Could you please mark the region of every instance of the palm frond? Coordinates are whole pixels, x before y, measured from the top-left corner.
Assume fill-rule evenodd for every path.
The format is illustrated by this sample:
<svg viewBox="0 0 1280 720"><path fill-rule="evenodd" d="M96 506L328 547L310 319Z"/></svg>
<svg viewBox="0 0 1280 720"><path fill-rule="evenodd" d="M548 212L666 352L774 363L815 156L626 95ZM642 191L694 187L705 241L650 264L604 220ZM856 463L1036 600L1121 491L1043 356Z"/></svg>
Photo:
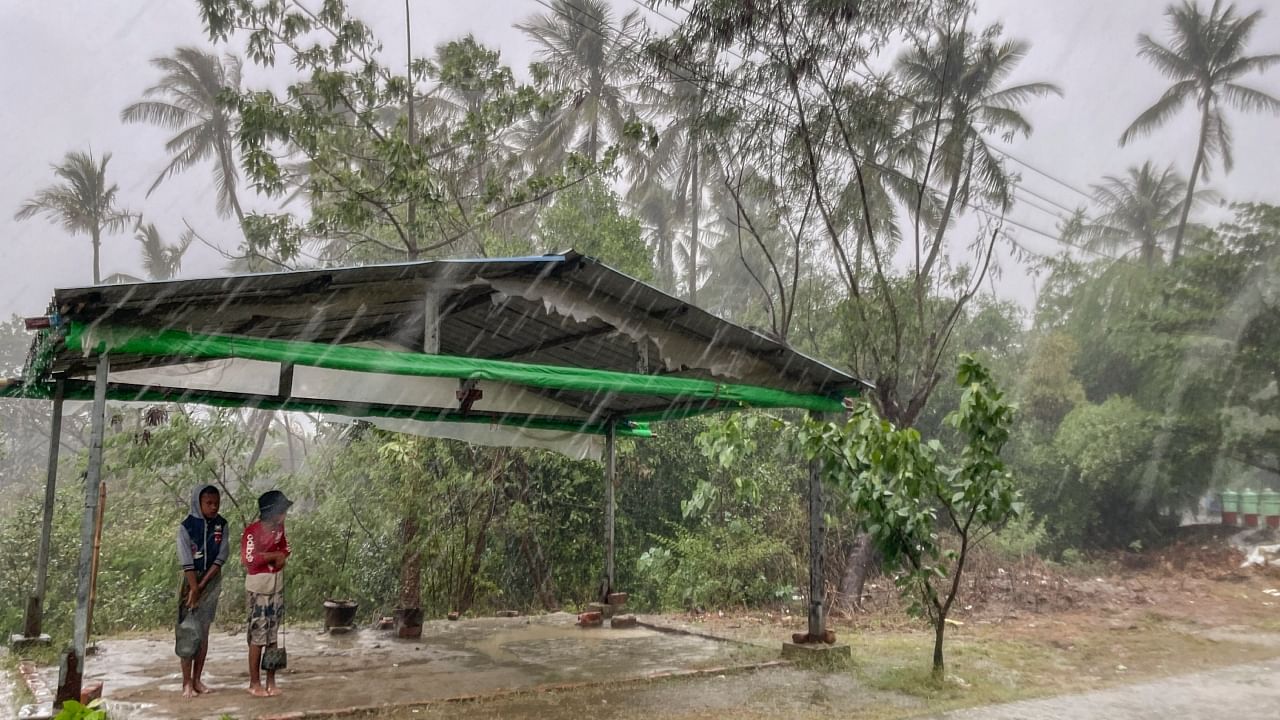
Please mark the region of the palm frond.
<svg viewBox="0 0 1280 720"><path fill-rule="evenodd" d="M1233 83L1223 83L1220 91L1223 99L1239 110L1247 112L1263 112L1280 113L1280 100L1268 93L1245 86Z"/></svg>
<svg viewBox="0 0 1280 720"><path fill-rule="evenodd" d="M1120 136L1120 145L1124 146L1136 138L1149 134L1161 126L1186 103L1196 90L1196 83L1190 79L1176 83L1165 91L1159 100L1136 118Z"/></svg>

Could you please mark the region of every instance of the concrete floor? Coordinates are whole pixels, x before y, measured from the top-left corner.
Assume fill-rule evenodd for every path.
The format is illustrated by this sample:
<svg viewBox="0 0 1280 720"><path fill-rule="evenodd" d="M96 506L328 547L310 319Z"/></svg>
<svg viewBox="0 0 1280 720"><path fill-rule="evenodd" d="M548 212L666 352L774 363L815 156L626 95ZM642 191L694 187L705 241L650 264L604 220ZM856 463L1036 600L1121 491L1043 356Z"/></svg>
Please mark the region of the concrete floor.
<svg viewBox="0 0 1280 720"><path fill-rule="evenodd" d="M225 714L244 719L288 713L403 704L556 685L642 678L693 669L724 666L767 659L762 650L731 643L640 628L622 630L578 628L572 615L562 613L537 617L428 622L420 641L398 640L391 633L365 630L343 636L328 636L313 628L291 628L286 637L291 667L280 675L282 697L256 698L247 695L246 643L241 633L214 632L204 679L215 691L191 700L180 697L181 678L171 635L102 640L97 655L89 660L87 682L103 680L112 719L216 718ZM47 670L51 684L56 684L56 668Z"/></svg>

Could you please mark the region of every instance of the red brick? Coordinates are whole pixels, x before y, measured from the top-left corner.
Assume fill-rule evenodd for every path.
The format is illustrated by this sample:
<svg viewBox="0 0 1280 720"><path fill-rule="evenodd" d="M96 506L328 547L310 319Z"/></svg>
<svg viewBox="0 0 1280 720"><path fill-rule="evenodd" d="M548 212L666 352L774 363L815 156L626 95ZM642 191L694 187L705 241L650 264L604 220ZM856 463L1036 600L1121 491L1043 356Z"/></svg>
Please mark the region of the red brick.
<svg viewBox="0 0 1280 720"><path fill-rule="evenodd" d="M607 598L608 604L616 606L625 605L628 601L628 593L622 592L610 593Z"/></svg>
<svg viewBox="0 0 1280 720"><path fill-rule="evenodd" d="M102 698L104 686L102 681L88 684L82 687L80 699L81 704L86 705L93 701Z"/></svg>
<svg viewBox="0 0 1280 720"><path fill-rule="evenodd" d="M600 627L603 623L603 617L601 612L595 611L593 612L585 612L578 615L578 624L583 627Z"/></svg>

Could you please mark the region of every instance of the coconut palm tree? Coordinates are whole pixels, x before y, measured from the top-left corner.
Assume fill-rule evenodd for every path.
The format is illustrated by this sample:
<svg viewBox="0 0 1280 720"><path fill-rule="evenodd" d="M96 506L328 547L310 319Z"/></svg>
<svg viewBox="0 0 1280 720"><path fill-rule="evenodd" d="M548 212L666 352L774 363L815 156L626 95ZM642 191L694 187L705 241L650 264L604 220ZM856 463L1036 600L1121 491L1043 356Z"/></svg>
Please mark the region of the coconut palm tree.
<svg viewBox="0 0 1280 720"><path fill-rule="evenodd" d="M99 161L91 152L68 152L60 164L52 166L55 174L62 182L41 189L21 206L15 214L15 219L20 221L43 215L72 234L88 234L92 245L93 281L94 285L101 284L101 243L103 234L119 232L135 221L135 215L117 206L118 184L107 182L105 171L112 154L104 153Z"/></svg>
<svg viewBox="0 0 1280 720"><path fill-rule="evenodd" d="M616 141L622 137L624 125L635 115L627 85L635 78L643 24L638 10L627 13L615 28L609 5L601 0L552 0L550 12L516 25L540 47L536 56L546 76L547 88L563 97L560 104L535 122L530 131L528 149L544 164L557 165L569 151L580 153L593 162L599 160L607 140Z"/></svg>
<svg viewBox="0 0 1280 720"><path fill-rule="evenodd" d="M142 247L143 267L149 279L159 281L174 279L181 270L182 259L194 240L194 233L189 230L183 233L176 244L165 243L153 222L139 228L135 236Z"/></svg>
<svg viewBox="0 0 1280 720"><path fill-rule="evenodd" d="M899 58L896 70L907 86L907 95L917 100L911 116L911 130L919 142L936 146L932 170L950 185L939 218L934 247L940 246L956 203L967 204L975 196L984 197L1005 206L1013 200L1009 178L1001 161L988 143L988 137L1028 136L1033 129L1019 108L1033 98L1062 94L1058 86L1044 81L1008 85L1004 84L1030 50L1027 42L999 38L999 25L980 34L940 27L931 42L909 50Z"/></svg>
<svg viewBox="0 0 1280 720"><path fill-rule="evenodd" d="M1224 112L1224 105L1246 112L1261 111L1280 112L1280 100L1264 92L1238 83L1239 78L1251 72L1265 70L1280 61L1280 54L1246 56L1247 42L1263 13L1259 11L1240 17L1233 3L1223 8L1221 0L1214 0L1206 15L1193 0L1184 0L1181 5L1170 5L1165 12L1173 39L1169 45L1161 44L1145 33L1138 37L1139 54L1149 60L1161 73L1174 82L1154 104L1139 115L1119 138L1122 146L1161 127L1189 100L1193 100L1200 112L1200 125L1197 146L1173 243L1171 261L1180 257L1187 220L1196 186L1202 175L1207 179L1213 157L1221 158L1224 170L1229 172L1233 164L1230 130Z"/></svg>
<svg viewBox="0 0 1280 720"><path fill-rule="evenodd" d="M1083 237L1091 249L1113 249L1136 245L1142 263L1150 269L1159 260L1165 247L1173 244L1186 198L1186 181L1171 165L1161 170L1148 161L1139 167L1130 167L1124 176L1105 176L1103 183L1092 186L1094 199L1102 207L1102 213L1083 226ZM1201 197L1197 193L1192 202Z"/></svg>
<svg viewBox="0 0 1280 720"><path fill-rule="evenodd" d="M124 273L114 273L103 280L107 284L170 280L176 277L181 268L181 260L195 238L194 232L188 229L176 244L165 243L154 223L149 223L144 226L140 225L135 231L135 238L141 245L143 263L146 279Z"/></svg>
<svg viewBox="0 0 1280 720"><path fill-rule="evenodd" d="M148 190L148 196L165 180L211 158L214 162L214 177L217 189L217 210L224 218L233 214L241 224L245 219L236 192L239 178L234 151L236 124L235 116L219 98L226 91L238 92L241 82L241 59L230 54L221 57L194 47L179 47L170 55L151 59L151 64L163 73L161 79L143 92L144 100L129 105L120 113L123 122L144 122L176 131L165 144L171 158Z"/></svg>

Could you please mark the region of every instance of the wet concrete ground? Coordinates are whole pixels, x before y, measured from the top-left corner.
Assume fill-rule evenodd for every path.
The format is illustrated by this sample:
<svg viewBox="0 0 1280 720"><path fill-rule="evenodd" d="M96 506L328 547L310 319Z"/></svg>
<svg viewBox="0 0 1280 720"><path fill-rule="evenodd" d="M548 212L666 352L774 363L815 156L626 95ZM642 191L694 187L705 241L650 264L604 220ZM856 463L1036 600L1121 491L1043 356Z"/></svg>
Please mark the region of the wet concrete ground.
<svg viewBox="0 0 1280 720"><path fill-rule="evenodd" d="M389 633L366 630L342 636L327 636L312 628L293 629L286 635L291 667L281 675L281 698L251 698L247 693L246 645L242 634L214 633L204 679L215 692L190 700L180 697L180 674L171 636L104 640L88 665L89 681L103 680L114 719L215 718L225 714L244 719L290 712L417 702L556 684L625 680L684 670L763 660L759 649L697 637L667 634L641 628L622 630L577 628L572 615L562 614L524 618L428 622L421 641L398 640ZM56 684L56 669L48 669L49 681Z"/></svg>

